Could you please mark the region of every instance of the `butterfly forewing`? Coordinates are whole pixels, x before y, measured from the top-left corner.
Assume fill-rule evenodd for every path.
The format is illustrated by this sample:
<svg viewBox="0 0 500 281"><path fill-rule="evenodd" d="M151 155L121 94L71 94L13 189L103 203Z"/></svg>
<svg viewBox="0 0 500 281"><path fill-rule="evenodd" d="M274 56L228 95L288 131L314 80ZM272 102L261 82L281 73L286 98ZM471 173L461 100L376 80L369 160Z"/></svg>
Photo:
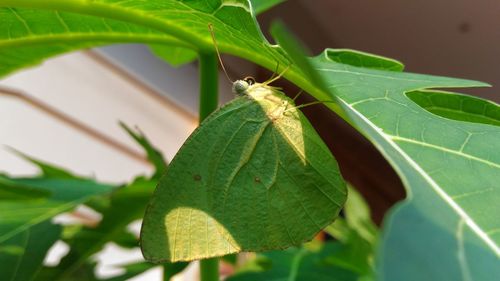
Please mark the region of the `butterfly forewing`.
<svg viewBox="0 0 500 281"><path fill-rule="evenodd" d="M144 219L141 238L143 253L147 259L155 262L199 259L243 251L261 251L288 247L310 240L315 234L334 220L346 198L346 191L335 160L305 117L294 106L292 101L281 93L269 88L260 88L258 97L247 96L238 98L216 111L199 126L182 147L171 163L165 176L161 179ZM270 96L261 93L267 90Z"/></svg>

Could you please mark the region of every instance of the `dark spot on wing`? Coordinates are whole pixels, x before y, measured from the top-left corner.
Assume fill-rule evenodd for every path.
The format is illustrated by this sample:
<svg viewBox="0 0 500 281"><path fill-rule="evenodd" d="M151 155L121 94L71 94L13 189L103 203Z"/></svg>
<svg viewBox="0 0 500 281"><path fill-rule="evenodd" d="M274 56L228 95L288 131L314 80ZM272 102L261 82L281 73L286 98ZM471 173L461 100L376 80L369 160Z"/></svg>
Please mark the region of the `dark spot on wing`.
<svg viewBox="0 0 500 281"><path fill-rule="evenodd" d="M193 177L194 180L196 181L200 181L201 180L201 176L197 174L196 173Z"/></svg>

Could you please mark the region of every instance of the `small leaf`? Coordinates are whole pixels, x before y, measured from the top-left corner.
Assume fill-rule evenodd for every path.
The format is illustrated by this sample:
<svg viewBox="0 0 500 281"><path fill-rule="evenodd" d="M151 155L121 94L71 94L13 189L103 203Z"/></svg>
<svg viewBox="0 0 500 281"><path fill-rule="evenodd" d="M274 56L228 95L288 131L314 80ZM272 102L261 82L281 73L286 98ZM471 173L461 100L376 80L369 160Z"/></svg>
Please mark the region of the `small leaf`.
<svg viewBox="0 0 500 281"><path fill-rule="evenodd" d="M348 199L345 205L344 212L347 224L351 229L359 234L365 240L369 242L370 244L375 245L377 239L378 231L376 226L371 217L371 213L368 205L364 199L359 192L350 186Z"/></svg>
<svg viewBox="0 0 500 281"><path fill-rule="evenodd" d="M250 0L252 7L257 15L262 13L286 1L287 0Z"/></svg>
<svg viewBox="0 0 500 281"><path fill-rule="evenodd" d="M0 198L0 242L4 241L17 234L60 213L67 211L84 202L93 196L104 194L109 192L114 188L109 185L99 184L91 180L79 179L34 178L11 178L0 175L0 186L12 188L30 189L49 194L45 197L39 198L31 198L24 200L9 200L4 198Z"/></svg>
<svg viewBox="0 0 500 281"><path fill-rule="evenodd" d="M144 134L137 129L138 132L135 132L124 124L125 123L120 123L121 127L139 144L140 144L147 154L148 160L154 165L156 169L153 178L157 179L164 173L167 168L167 163L162 154L162 153L151 144Z"/></svg>
<svg viewBox="0 0 500 281"><path fill-rule="evenodd" d="M76 179L77 177L68 171L50 164L34 158L15 149L9 146L9 150L16 154L18 156L37 166L41 172L41 176L45 178L71 179Z"/></svg>
<svg viewBox="0 0 500 281"><path fill-rule="evenodd" d="M249 264L244 265L243 269L227 279L229 281L276 281L280 280L295 281L308 281L312 280L319 281L353 281L358 280L358 274L350 270L338 266L330 259L342 248L341 244L329 242L322 245L317 249L309 249L305 247L299 248L293 248L282 251L277 251L261 254Z"/></svg>
<svg viewBox="0 0 500 281"><path fill-rule="evenodd" d="M13 236L0 244L0 274L2 280L21 281L32 280L39 270L46 255L51 246L56 242L61 232L61 227L50 223L48 220Z"/></svg>
<svg viewBox="0 0 500 281"><path fill-rule="evenodd" d="M156 265L150 263L144 262L137 262L139 263L134 263L125 265L120 267L121 268L125 270L125 273L119 275L114 277L105 279L100 279L103 281L125 281L137 276L155 267ZM167 281L169 280L165 280L163 281Z"/></svg>
<svg viewBox="0 0 500 281"><path fill-rule="evenodd" d="M172 66L174 67L178 67L185 64L189 63L193 61L197 58L197 53L190 49L176 46L160 45L155 45L151 44L149 46L151 50L154 54L162 59Z"/></svg>

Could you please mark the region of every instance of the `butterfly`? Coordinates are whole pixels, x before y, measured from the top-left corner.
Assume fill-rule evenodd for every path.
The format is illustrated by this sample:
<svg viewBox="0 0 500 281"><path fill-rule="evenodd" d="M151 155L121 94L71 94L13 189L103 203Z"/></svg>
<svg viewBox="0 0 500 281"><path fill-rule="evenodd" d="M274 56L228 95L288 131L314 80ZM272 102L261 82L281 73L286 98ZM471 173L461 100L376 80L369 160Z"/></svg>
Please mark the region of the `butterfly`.
<svg viewBox="0 0 500 281"><path fill-rule="evenodd" d="M141 233L141 247L145 258L154 263L185 261L207 258L245 251L257 252L284 248L300 244L311 239L336 218L347 197L347 191L336 161L313 127L291 99L270 83L281 77L279 76L260 84L250 77L233 82L233 92L238 96L208 116L185 142L171 162L165 174L160 180L144 217Z"/></svg>

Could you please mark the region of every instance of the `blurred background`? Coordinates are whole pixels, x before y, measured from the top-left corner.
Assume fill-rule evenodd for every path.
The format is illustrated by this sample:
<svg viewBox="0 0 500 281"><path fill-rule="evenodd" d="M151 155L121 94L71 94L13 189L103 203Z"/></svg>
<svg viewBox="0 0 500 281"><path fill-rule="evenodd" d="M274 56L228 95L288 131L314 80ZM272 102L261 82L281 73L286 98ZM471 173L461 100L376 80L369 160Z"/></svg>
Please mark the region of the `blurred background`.
<svg viewBox="0 0 500 281"><path fill-rule="evenodd" d="M154 56L145 45L116 45L62 56L50 60L38 67L17 73L0 81L0 86L11 90L0 90L0 171L15 175L28 175L37 172L32 166L9 151L11 147L39 159L43 159L79 174L92 176L102 181L117 183L125 182L140 174L150 174L153 168L144 160L141 150L118 125L119 121L138 127L170 160L197 124L198 83L196 62L175 69ZM397 1L393 0L323 1L289 0L259 17L260 26L266 31L273 19L281 18L298 37L316 54L327 48L350 48L386 56L402 61L407 66L405 71L473 79L486 82L498 87L500 83L500 2L492 0ZM395 173L379 153L363 137L330 111L320 105L303 109L338 159L344 177L360 190L370 204L375 221L380 223L386 210L405 195L402 185ZM271 73L239 59L224 56L231 76L235 78L252 75L259 81L267 80ZM115 274L107 261L118 263L141 258L140 252L128 253L111 245L101 257L104 261L100 273L107 276ZM499 102L498 88L492 88L459 90ZM231 99L230 84L220 75L221 104ZM284 87L286 93L293 97L299 90L282 79L277 84ZM134 280L155 280L162 273L151 272ZM56 250L47 262L56 262L58 254ZM302 95L300 102L310 101L308 95ZM179 280L191 280L189 275ZM59 245L60 252L65 246Z"/></svg>

